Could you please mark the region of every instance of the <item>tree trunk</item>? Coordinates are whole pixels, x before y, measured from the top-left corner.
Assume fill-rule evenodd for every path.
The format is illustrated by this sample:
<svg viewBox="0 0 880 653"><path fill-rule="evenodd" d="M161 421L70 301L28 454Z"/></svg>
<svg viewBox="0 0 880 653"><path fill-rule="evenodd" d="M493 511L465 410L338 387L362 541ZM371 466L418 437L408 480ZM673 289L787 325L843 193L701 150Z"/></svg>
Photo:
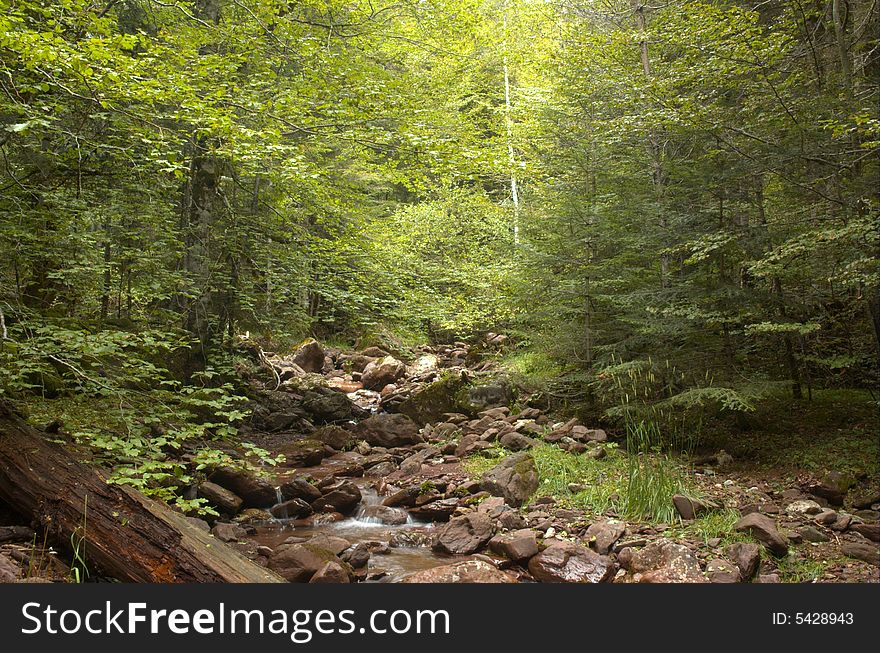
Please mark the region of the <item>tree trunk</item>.
<svg viewBox="0 0 880 653"><path fill-rule="evenodd" d="M13 509L45 528L50 539L69 550L71 539L85 538L77 553L85 559L92 573L96 572L127 582L284 582L277 575L253 562L192 524L182 515L130 488L107 484L106 477L94 468L77 461L73 453L44 438L42 433L30 426L5 402L0 402L0 498Z"/></svg>

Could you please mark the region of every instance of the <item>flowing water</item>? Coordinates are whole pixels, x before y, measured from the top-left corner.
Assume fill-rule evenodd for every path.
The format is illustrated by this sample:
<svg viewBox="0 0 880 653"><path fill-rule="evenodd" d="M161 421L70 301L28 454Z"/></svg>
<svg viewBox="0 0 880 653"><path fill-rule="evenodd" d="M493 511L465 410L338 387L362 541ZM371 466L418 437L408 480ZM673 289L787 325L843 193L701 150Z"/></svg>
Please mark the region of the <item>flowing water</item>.
<svg viewBox="0 0 880 653"><path fill-rule="evenodd" d="M406 524L392 525L383 523L378 518L365 515L369 507L381 504L382 499L366 480L353 480L361 490L363 500L354 515L339 521L324 523L305 524L291 520L280 520L258 526L256 535L250 539L274 549L292 537L300 541L322 534L343 538L353 545L364 543L372 548L383 544L387 545L394 537L402 546L382 547L371 555L368 567L368 576L373 577L371 582L396 582L408 574L462 560L470 559L470 556L451 556L434 552L429 545L435 525L429 522L418 522L408 515ZM419 541L426 542L424 546L415 546L411 544ZM279 489L277 501L282 502Z"/></svg>

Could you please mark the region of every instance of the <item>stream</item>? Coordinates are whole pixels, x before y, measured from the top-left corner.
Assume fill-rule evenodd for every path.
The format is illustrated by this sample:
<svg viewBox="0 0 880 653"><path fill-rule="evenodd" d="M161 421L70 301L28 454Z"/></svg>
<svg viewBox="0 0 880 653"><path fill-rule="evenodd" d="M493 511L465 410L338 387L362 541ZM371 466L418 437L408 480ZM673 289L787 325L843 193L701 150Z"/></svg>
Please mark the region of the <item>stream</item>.
<svg viewBox="0 0 880 653"><path fill-rule="evenodd" d="M434 522L421 522L408 515L407 524L389 525L376 518L365 515L368 507L381 504L382 499L368 481L363 479L350 479L361 489L362 499L361 504L351 517L326 523L303 524L301 520L276 520L256 526L257 533L249 538L257 543L274 549L288 541L302 542L320 535L342 538L354 545L365 544L373 551L367 567L367 582L397 582L408 574L459 561L471 559L471 556L454 556L434 552L430 547L431 534L435 527Z"/></svg>

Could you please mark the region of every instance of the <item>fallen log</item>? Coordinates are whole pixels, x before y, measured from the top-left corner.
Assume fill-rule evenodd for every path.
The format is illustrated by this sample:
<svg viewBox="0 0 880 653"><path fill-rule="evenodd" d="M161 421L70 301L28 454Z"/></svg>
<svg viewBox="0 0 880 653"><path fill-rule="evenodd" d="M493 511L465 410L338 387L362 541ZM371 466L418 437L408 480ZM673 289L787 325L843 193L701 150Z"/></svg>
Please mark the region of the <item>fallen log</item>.
<svg viewBox="0 0 880 653"><path fill-rule="evenodd" d="M75 540L84 535L84 544L79 547L79 554L85 558L91 574L99 573L125 582L199 582L264 583L285 581L271 571L260 566L192 524L182 515L128 487L106 484L107 477L95 468L79 462L71 451L46 439L42 433L26 423L7 402L0 401L0 497L9 507L47 530L49 539L69 549L72 535Z"/></svg>

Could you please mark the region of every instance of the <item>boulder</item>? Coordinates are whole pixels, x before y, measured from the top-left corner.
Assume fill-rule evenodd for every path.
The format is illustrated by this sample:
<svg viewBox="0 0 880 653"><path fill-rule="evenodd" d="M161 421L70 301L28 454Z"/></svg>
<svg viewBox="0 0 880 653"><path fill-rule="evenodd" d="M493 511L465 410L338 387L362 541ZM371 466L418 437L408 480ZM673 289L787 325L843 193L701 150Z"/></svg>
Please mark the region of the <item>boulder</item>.
<svg viewBox="0 0 880 653"><path fill-rule="evenodd" d="M722 559L711 560L707 565L706 570L707 577L711 583L737 583L742 581L740 568L729 561Z"/></svg>
<svg viewBox="0 0 880 653"><path fill-rule="evenodd" d="M273 506L270 510L271 515L278 519L296 519L310 515L313 511L309 503L299 498L294 498Z"/></svg>
<svg viewBox="0 0 880 653"><path fill-rule="evenodd" d="M537 444L535 440L516 432L510 432L500 437L500 443L503 447L512 451L523 451L531 448Z"/></svg>
<svg viewBox="0 0 880 653"><path fill-rule="evenodd" d="M322 496L321 491L311 483L302 477L298 477L286 482L280 486L280 492L283 500L285 501L297 498L302 500L309 504Z"/></svg>
<svg viewBox="0 0 880 653"><path fill-rule="evenodd" d="M727 547L726 553L729 557L738 567L742 580L747 581L751 580L757 573L759 569L761 556L760 550L760 546L754 543L734 543Z"/></svg>
<svg viewBox="0 0 880 653"><path fill-rule="evenodd" d="M399 582L404 583L513 583L517 582L515 577L494 567L490 564L481 560L469 560L436 567L409 574Z"/></svg>
<svg viewBox="0 0 880 653"><path fill-rule="evenodd" d="M312 584L321 583L350 583L352 579L352 574L351 569L345 562L339 561L326 561L314 574L308 582Z"/></svg>
<svg viewBox="0 0 880 653"><path fill-rule="evenodd" d="M242 499L242 508L264 508L274 505L277 499L275 487L266 480L258 477L248 471L227 467L216 469L210 476L209 480L214 483L233 492Z"/></svg>
<svg viewBox="0 0 880 653"><path fill-rule="evenodd" d="M460 554L464 555L474 553L486 545L494 534L494 527L492 519L484 513L473 512L451 520L444 526L440 530L436 537L432 546L437 551L453 554Z"/></svg>
<svg viewBox="0 0 880 653"><path fill-rule="evenodd" d="M848 541L843 543L841 549L844 555L856 559L872 564L876 566L880 566L880 549L876 544L872 544L868 542L852 542Z"/></svg>
<svg viewBox="0 0 880 653"><path fill-rule="evenodd" d="M625 523L611 519L597 522L591 525L586 532L586 541L593 546L597 553L604 555L608 554L619 538L625 533L626 527Z"/></svg>
<svg viewBox="0 0 880 653"><path fill-rule="evenodd" d="M402 362L391 356L386 356L370 363L365 367L360 380L364 387L368 389L377 391L403 377L406 370L405 366Z"/></svg>
<svg viewBox="0 0 880 653"><path fill-rule="evenodd" d="M680 517L685 520L691 520L718 508L718 506L712 502L685 496L686 495L677 494L672 497L673 504Z"/></svg>
<svg viewBox="0 0 880 653"><path fill-rule="evenodd" d="M344 515L352 513L360 502L362 498L361 492L355 484L348 481L341 481L326 488L322 497L312 502L311 507L316 512L337 512Z"/></svg>
<svg viewBox="0 0 880 653"><path fill-rule="evenodd" d="M525 451L509 456L483 475L481 482L482 489L495 496L502 496L508 505L515 507L521 506L538 489L538 476L533 457Z"/></svg>
<svg viewBox="0 0 880 653"><path fill-rule="evenodd" d="M648 583L702 583L706 582L697 559L687 547L667 541L652 542L640 550L632 554L628 564L630 572L640 575L639 582Z"/></svg>
<svg viewBox="0 0 880 653"><path fill-rule="evenodd" d="M489 549L494 552L507 558L513 561L519 561L526 560L537 554L539 550L537 539L537 532L531 529L523 529L511 532L495 535L489 542Z"/></svg>
<svg viewBox="0 0 880 653"><path fill-rule="evenodd" d="M304 371L308 373L320 373L324 367L325 355L323 347L315 339L309 339L299 346L292 358L292 362Z"/></svg>
<svg viewBox="0 0 880 653"><path fill-rule="evenodd" d="M325 426L315 431L312 435L312 439L319 441L332 448L338 451L347 451L353 447L355 442L355 435L350 431L340 427L332 426Z"/></svg>
<svg viewBox="0 0 880 653"><path fill-rule="evenodd" d="M306 544L288 544L279 546L269 558L267 566L290 582L308 582L316 572L328 562L337 561L336 557L331 551L305 543Z"/></svg>
<svg viewBox="0 0 880 653"><path fill-rule="evenodd" d="M528 565L529 572L537 581L552 583L598 583L610 580L615 572L615 566L608 557L600 555L583 546L570 542L559 542L550 546L530 559Z"/></svg>
<svg viewBox="0 0 880 653"><path fill-rule="evenodd" d="M243 499L231 491L217 484L206 481L199 485L198 490L198 496L205 499L212 505L217 508L222 512L230 515L234 515L240 510L243 503Z"/></svg>
<svg viewBox="0 0 880 653"><path fill-rule="evenodd" d="M445 376L416 390L399 404L397 410L420 424L432 423L442 421L445 415L457 413L461 407L460 399L467 384L467 379L462 376L449 373Z"/></svg>
<svg viewBox="0 0 880 653"><path fill-rule="evenodd" d="M734 529L740 532L747 532L757 539L762 543L776 556L783 556L787 554L789 544L788 539L777 531L776 523L773 519L760 513L754 512L743 517L735 524Z"/></svg>
<svg viewBox="0 0 880 653"><path fill-rule="evenodd" d="M327 453L323 442L309 438L307 439L299 439L278 447L277 451L285 456L285 460L281 465L284 467L292 468L309 467L319 465Z"/></svg>
<svg viewBox="0 0 880 653"><path fill-rule="evenodd" d="M404 415L400 414L379 413L360 422L355 428L355 434L358 439L362 439L371 445L391 448L395 447L412 445L422 441L422 437L419 432L419 425Z"/></svg>
<svg viewBox="0 0 880 653"><path fill-rule="evenodd" d="M318 424L323 424L348 420L352 417L352 402L345 394L337 391L328 390L324 393L312 392L305 393L302 403L302 408L307 412L313 423Z"/></svg>
<svg viewBox="0 0 880 653"><path fill-rule="evenodd" d="M359 521L390 525L398 525L405 524L408 520L408 513L403 509L378 504L366 506L359 512L357 517Z"/></svg>

